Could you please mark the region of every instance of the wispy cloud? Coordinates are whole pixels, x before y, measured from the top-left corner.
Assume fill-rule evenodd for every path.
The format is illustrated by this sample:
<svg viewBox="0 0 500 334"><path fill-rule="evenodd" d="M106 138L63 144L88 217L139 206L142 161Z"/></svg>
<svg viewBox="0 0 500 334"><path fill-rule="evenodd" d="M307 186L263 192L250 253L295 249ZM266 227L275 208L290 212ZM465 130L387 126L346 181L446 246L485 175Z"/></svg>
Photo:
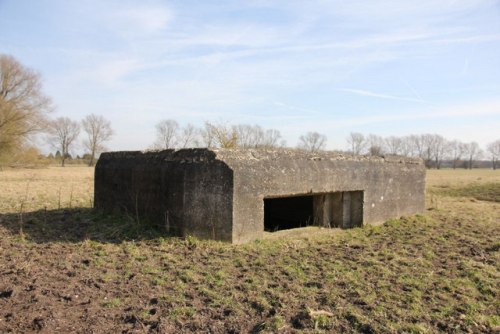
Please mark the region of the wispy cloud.
<svg viewBox="0 0 500 334"><path fill-rule="evenodd" d="M274 106L285 109L286 110L294 112L298 112L300 114L295 116L296 117L304 118L313 115L319 115L320 113L319 111L308 108L304 108L277 101L276 101L272 103Z"/></svg>
<svg viewBox="0 0 500 334"><path fill-rule="evenodd" d="M366 133L377 133L383 135L388 135L401 133L400 128L410 128L412 132L404 132L401 134L422 133L439 133L451 138L458 138L464 141L476 140L483 144L491 141L498 136L496 130L500 125L498 118L491 123L478 125L477 120L486 117L492 118L500 116L500 100L494 99L485 101L480 101L463 104L451 104L426 108L419 107L404 111L384 112L375 111L370 114L351 117L339 114L337 118L319 119L315 118L301 119L295 122L291 121L278 128L283 131L287 140L307 131L316 131L326 134L331 143L336 143L331 148L340 146L344 144L344 138L351 131L355 130ZM442 126L452 123L460 126ZM468 132L460 132L467 127Z"/></svg>
<svg viewBox="0 0 500 334"><path fill-rule="evenodd" d="M123 9L119 9L115 12L110 13L110 19L113 21L112 24L129 32L134 31L142 33L153 33L164 29L173 18L173 14L171 10L164 6L151 6L142 5Z"/></svg>
<svg viewBox="0 0 500 334"><path fill-rule="evenodd" d="M121 82L123 82L124 78L138 70L144 66L140 62L134 59L114 59L102 63L97 67L91 71L92 76L94 80L102 84L109 86L115 85Z"/></svg>
<svg viewBox="0 0 500 334"><path fill-rule="evenodd" d="M198 122L220 118L233 122L258 122L262 125L298 132L314 130L330 133L358 127L376 127L379 132L393 131L395 124L434 123L447 124L446 119L461 120L465 125L473 116L496 117L498 108L494 103L460 107L460 101L486 100L498 92L499 60L493 56L498 54L500 35L494 28L498 17L498 0L386 0L382 1L358 0L293 0L203 1L123 0L69 2L63 1L26 2L0 0L3 5L0 14L0 51L11 53L27 65L42 71L47 83L45 87L63 112L78 119L90 110L110 117L117 128L116 140L136 146L143 142L131 143L128 138L131 131L143 132L145 139L154 129L154 123L161 118L174 118L181 122Z"/></svg>
<svg viewBox="0 0 500 334"><path fill-rule="evenodd" d="M343 88L339 88L338 91L356 94L358 95L378 98L385 99L404 101L413 102L424 103L428 103L420 98L416 98L404 97L386 94L376 93L371 91L358 89Z"/></svg>
<svg viewBox="0 0 500 334"><path fill-rule="evenodd" d="M336 15L347 18L352 21L363 23L381 22L390 25L396 22L400 23L401 18L408 18L410 22L414 20L422 23L426 23L438 21L442 15L453 16L459 17L465 13L470 13L471 10L479 7L491 7L498 6L497 0L446 0L441 1L429 0L421 0L417 2L410 0L393 0L375 1L353 0L349 1L339 0L323 1L325 0L319 0L312 4L310 0L306 3L302 1L296 1L295 6L299 10L317 15Z"/></svg>
<svg viewBox="0 0 500 334"><path fill-rule="evenodd" d="M389 122L391 123L399 121L424 120L445 119L451 119L466 118L474 116L483 116L500 115L500 100L494 101L484 101L462 105L454 105L438 106L430 108L407 110L406 112L382 113L376 115L348 118L341 120L337 124L336 126L348 126Z"/></svg>
<svg viewBox="0 0 500 334"><path fill-rule="evenodd" d="M475 35L463 36L443 38L436 38L428 42L436 44L447 44L470 43L485 43L489 42L500 41L500 34L485 34L487 35L481 34L483 35Z"/></svg>

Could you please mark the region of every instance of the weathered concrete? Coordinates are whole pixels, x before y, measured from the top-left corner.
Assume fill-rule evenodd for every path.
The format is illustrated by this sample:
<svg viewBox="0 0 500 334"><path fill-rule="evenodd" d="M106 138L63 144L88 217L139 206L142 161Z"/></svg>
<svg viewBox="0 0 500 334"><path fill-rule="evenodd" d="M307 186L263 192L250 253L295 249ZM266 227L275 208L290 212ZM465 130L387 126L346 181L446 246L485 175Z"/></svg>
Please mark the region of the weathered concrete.
<svg viewBox="0 0 500 334"><path fill-rule="evenodd" d="M352 156L328 152L315 154L291 150L228 150L189 149L176 151L170 150L158 152L123 152L103 153L97 164L95 175L95 207L110 212L117 211L140 217L163 226L171 233L182 236L192 235L200 238L221 240L236 243L243 243L262 237L264 229L264 199L281 198L300 196L287 207L287 201L276 201L268 200L266 205L273 215L281 215L286 221L297 215L307 215L310 206L311 217L304 223L345 228L368 223L379 223L393 217L418 213L424 210L425 168L421 160L396 157L368 157ZM313 196L312 201L303 196Z"/></svg>

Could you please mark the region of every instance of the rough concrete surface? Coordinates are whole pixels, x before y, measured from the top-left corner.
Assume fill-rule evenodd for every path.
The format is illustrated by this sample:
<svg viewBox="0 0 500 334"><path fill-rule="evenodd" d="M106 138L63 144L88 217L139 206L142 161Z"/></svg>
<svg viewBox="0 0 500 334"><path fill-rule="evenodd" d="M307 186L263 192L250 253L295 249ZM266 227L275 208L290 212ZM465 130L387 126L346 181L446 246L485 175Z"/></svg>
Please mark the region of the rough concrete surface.
<svg viewBox="0 0 500 334"><path fill-rule="evenodd" d="M95 171L95 207L108 212L120 212L164 226L168 233L181 236L191 235L199 238L220 240L235 243L243 243L262 237L265 229L269 230L311 225L345 228L382 222L392 217L414 214L424 210L425 168L421 160L397 157L367 157L325 152L314 154L294 150L218 149L186 149L155 152L114 152L102 154Z"/></svg>

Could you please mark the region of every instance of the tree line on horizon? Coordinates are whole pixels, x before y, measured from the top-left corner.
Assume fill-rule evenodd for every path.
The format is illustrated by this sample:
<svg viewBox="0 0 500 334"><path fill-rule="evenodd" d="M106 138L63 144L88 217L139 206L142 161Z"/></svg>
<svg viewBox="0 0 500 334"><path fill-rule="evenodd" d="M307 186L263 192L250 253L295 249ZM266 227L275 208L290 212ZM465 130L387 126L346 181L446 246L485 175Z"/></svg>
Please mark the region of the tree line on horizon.
<svg viewBox="0 0 500 334"><path fill-rule="evenodd" d="M0 165L29 157L39 156L37 145L41 134L45 134L44 139L58 152L56 156L63 167L79 140L82 128L84 137L81 143L86 151L85 154L88 165L92 166L101 152L106 151L106 142L110 140L114 133L111 122L100 115L90 114L79 122L66 117L48 118L54 109L50 98L43 94L40 76L37 72L25 67L12 56L0 54ZM485 152L491 159L493 168L496 169L500 155L500 139L488 144L486 151L482 150L476 142L464 143L457 140L449 140L438 134L428 134L384 137L372 134L365 135L353 131L346 139L349 148L347 152L354 154L378 156L387 154L422 158L428 168L441 168L444 161L451 161L452 167L473 168L474 161L485 157ZM206 122L200 128L188 123L182 127L176 120L169 119L158 122L155 127L156 139L149 149L166 149L196 147L219 148L250 148L273 149L289 148L278 129L266 129L259 125L238 124L234 125ZM307 132L299 137L297 149L313 152L325 151L328 136L317 132Z"/></svg>
<svg viewBox="0 0 500 334"><path fill-rule="evenodd" d="M485 151L482 150L477 142L470 142L466 143L458 140L450 140L438 134L415 134L404 136L393 136L383 137L372 134L366 136L361 133L351 132L346 140L350 148L350 152L354 154L377 155L383 155L385 154L419 158L423 159L428 168L433 168L440 169L445 161L454 169L461 167L472 169L475 161L486 158L490 155L493 169L497 168L498 160L500 153L500 139L488 144Z"/></svg>
<svg viewBox="0 0 500 334"><path fill-rule="evenodd" d="M445 161L449 163L452 168L466 168L473 169L475 161L490 156L493 169L497 168L498 160L500 153L500 139L490 143L484 152L476 142L465 143L458 140L449 140L438 134L425 134L402 136L392 136L384 137L373 134L365 135L358 132L351 132L346 139L348 150L338 152L345 152L356 155L367 155L372 156L395 155L423 159L427 167L440 169ZM156 126L156 140L152 147L154 149L176 149L192 147L225 148L259 148L270 149L288 148L278 129L266 129L258 125L239 124L235 125L217 124L206 122L202 127L198 128L189 123L182 128L177 121L170 119L158 122ZM309 132L299 137L296 148L314 153L325 150L327 139L326 135L315 132Z"/></svg>

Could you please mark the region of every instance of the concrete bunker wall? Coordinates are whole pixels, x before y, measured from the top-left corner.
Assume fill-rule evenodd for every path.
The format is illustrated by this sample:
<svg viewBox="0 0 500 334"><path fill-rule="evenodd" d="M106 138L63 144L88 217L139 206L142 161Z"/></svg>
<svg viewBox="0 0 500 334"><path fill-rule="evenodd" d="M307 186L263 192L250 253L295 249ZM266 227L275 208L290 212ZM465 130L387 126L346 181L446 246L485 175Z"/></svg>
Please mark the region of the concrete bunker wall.
<svg viewBox="0 0 500 334"><path fill-rule="evenodd" d="M286 199L303 197L305 210L309 212L315 226L349 227L382 222L389 218L418 213L424 210L425 167L419 159L368 157L358 157L327 152L315 154L296 151L272 150L226 150L189 149L176 151L172 150L148 153L134 152L117 152L103 154L96 167L95 182L95 207L108 212L123 212L133 217L138 216L165 227L170 233L181 236L193 235L200 238L242 243L263 237L264 229L274 229L266 225L266 202L279 207L279 198L285 199L282 205L286 209Z"/></svg>
<svg viewBox="0 0 500 334"><path fill-rule="evenodd" d="M214 152L203 150L184 150L178 151L170 150L146 153L138 152L120 152L104 153L99 160L95 172L95 205L97 209L129 215L134 219L138 218L163 227L172 235L185 236L190 235L204 239L213 239L232 242L233 171L223 162L216 159Z"/></svg>
<svg viewBox="0 0 500 334"><path fill-rule="evenodd" d="M360 220L364 223L380 223L390 218L418 213L424 210L425 178L425 167L421 160L396 157L360 157L330 153L313 154L295 151L221 151L217 153L218 158L225 161L234 172L233 225L233 243L244 243L263 236L265 217L264 199L314 195L319 200L321 194L327 205L317 205L317 210L324 210L323 220L331 225L347 227L359 225ZM338 203L345 205L354 205L352 209L333 208ZM355 215L359 212L361 216L348 218L344 215ZM342 219L334 216L335 212L344 216ZM340 201L334 197L341 196L346 200ZM354 200L348 200L348 196L355 196ZM327 225L323 222L319 225Z"/></svg>

